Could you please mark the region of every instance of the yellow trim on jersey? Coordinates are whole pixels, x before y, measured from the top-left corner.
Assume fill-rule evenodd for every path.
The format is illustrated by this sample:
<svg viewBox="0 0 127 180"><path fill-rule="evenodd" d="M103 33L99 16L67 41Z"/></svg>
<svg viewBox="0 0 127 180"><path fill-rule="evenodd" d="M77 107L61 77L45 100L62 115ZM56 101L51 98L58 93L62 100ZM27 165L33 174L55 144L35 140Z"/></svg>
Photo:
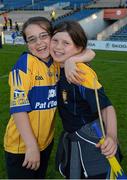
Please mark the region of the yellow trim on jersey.
<svg viewBox="0 0 127 180"><path fill-rule="evenodd" d="M98 89L102 87L100 83L99 84L98 79L96 73L87 65L83 63L79 63L78 62L77 67L82 70L85 74L81 74L81 76L84 80L81 82L81 86L82 85L86 87L91 89L95 89L95 83L96 85L97 90Z"/></svg>

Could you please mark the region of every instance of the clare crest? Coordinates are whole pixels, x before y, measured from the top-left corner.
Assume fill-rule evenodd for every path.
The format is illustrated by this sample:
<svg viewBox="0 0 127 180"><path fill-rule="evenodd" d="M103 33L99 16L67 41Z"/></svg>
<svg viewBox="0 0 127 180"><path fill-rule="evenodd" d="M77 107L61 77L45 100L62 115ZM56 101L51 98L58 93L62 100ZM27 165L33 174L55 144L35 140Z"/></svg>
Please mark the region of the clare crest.
<svg viewBox="0 0 127 180"><path fill-rule="evenodd" d="M68 103L67 100L67 94L66 90L63 90L62 93L63 102L66 104Z"/></svg>

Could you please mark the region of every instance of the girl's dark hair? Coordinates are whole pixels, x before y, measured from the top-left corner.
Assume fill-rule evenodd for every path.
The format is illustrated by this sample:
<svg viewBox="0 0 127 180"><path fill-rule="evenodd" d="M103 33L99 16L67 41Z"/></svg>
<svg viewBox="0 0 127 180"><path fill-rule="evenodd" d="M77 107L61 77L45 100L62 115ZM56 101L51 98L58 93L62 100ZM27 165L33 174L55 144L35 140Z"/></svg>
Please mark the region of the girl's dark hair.
<svg viewBox="0 0 127 180"><path fill-rule="evenodd" d="M52 27L51 23L47 18L39 16L35 17L33 17L28 19L23 25L22 30L22 34L25 41L26 42L27 42L26 38L25 29L30 25L34 24L39 26L44 29L51 35L52 35Z"/></svg>
<svg viewBox="0 0 127 180"><path fill-rule="evenodd" d="M87 45L87 38L85 32L79 23L75 21L63 21L63 22L56 24L53 29L53 35L54 35L59 32L67 32L70 36L72 40L77 47L83 47L81 48L85 49Z"/></svg>

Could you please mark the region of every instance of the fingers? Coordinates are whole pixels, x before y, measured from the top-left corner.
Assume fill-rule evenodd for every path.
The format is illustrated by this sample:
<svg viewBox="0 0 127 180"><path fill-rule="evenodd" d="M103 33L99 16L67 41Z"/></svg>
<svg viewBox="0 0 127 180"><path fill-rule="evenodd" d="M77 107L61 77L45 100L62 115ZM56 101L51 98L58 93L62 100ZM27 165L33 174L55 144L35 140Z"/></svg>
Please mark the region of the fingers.
<svg viewBox="0 0 127 180"><path fill-rule="evenodd" d="M37 162L36 166L34 170L37 170L40 166L40 162Z"/></svg>
<svg viewBox="0 0 127 180"><path fill-rule="evenodd" d="M78 68L76 68L76 71L77 73L85 75L86 73L82 70Z"/></svg>
<svg viewBox="0 0 127 180"><path fill-rule="evenodd" d="M83 82L81 81L84 81L84 78L82 78L81 74L85 74L82 70L76 69L76 71L72 72L71 71L69 75L66 75L66 77L68 81L69 82L79 85Z"/></svg>
<svg viewBox="0 0 127 180"><path fill-rule="evenodd" d="M23 164L22 165L24 168L26 166L28 162L26 161L28 160L24 160Z"/></svg>
<svg viewBox="0 0 127 180"><path fill-rule="evenodd" d="M27 168L28 169L35 170L35 171L39 168L40 164L40 162L35 162L24 160L23 164L22 165L22 166Z"/></svg>
<svg viewBox="0 0 127 180"><path fill-rule="evenodd" d="M114 139L108 138L103 142L105 143L101 145L101 149L102 153L103 154L108 158L114 156L116 154L117 148L117 143L112 140Z"/></svg>
<svg viewBox="0 0 127 180"><path fill-rule="evenodd" d="M101 146L100 142L99 144L98 142L96 145L97 148L100 148Z"/></svg>
<svg viewBox="0 0 127 180"><path fill-rule="evenodd" d="M109 145L102 149L102 154L104 154L107 158L111 157L115 155L117 150L117 146L109 144Z"/></svg>
<svg viewBox="0 0 127 180"><path fill-rule="evenodd" d="M28 169L35 170L37 170L39 168L40 164L40 152L38 146L34 145L36 146L31 147L33 148L30 147L26 148L25 156L24 163L23 161L22 166Z"/></svg>
<svg viewBox="0 0 127 180"><path fill-rule="evenodd" d="M81 84L82 80L79 76L78 78L78 75L70 75L72 76L68 78L68 82L71 83L79 85Z"/></svg>
<svg viewBox="0 0 127 180"><path fill-rule="evenodd" d="M40 164L40 162L37 162L32 164L30 169L35 170L35 171L39 168Z"/></svg>
<svg viewBox="0 0 127 180"><path fill-rule="evenodd" d="M109 152L106 156L108 158L109 158L113 156L115 156L117 149L116 147L115 149Z"/></svg>

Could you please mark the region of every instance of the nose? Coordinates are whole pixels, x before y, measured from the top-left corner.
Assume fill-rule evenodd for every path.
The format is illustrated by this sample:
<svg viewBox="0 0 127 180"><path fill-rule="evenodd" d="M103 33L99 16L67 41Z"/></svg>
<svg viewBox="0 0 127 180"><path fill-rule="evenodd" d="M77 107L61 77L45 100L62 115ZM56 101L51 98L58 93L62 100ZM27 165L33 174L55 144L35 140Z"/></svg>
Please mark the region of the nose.
<svg viewBox="0 0 127 180"><path fill-rule="evenodd" d="M42 40L38 37L36 41L36 44L41 44L42 42Z"/></svg>
<svg viewBox="0 0 127 180"><path fill-rule="evenodd" d="M58 42L55 47L57 49L63 49L62 43L60 42Z"/></svg>

